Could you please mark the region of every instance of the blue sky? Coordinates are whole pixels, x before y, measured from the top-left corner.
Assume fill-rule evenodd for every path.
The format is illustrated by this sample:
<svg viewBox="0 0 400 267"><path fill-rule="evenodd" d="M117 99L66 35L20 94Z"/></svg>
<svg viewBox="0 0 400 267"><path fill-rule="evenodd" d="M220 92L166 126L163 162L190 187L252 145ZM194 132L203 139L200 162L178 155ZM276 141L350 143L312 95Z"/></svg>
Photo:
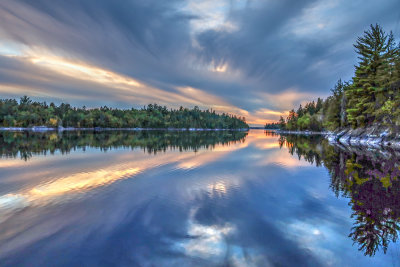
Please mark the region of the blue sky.
<svg viewBox="0 0 400 267"><path fill-rule="evenodd" d="M397 0L367 1L277 0L223 0L217 1L173 0L169 1L153 0L110 1L100 0L68 0L63 1L37 0L2 0L0 4L0 97L18 97L25 94L39 100L59 102L63 101L75 105L93 107L104 105L123 108L138 107L154 102L176 108L180 106L210 108L243 116L253 125L277 119L295 105L328 95L330 89L339 78L347 80L352 76L357 59L352 44L371 24L380 23L386 31L392 30L396 38L400 37L400 4Z"/></svg>

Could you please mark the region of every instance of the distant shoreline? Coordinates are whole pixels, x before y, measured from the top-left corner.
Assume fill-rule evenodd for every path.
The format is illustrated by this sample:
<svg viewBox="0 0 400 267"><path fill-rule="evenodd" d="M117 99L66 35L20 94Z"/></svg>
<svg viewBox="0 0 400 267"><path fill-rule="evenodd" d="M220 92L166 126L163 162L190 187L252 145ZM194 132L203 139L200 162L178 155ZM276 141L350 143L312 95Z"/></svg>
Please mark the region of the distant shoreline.
<svg viewBox="0 0 400 267"><path fill-rule="evenodd" d="M240 129L227 129L195 128L104 128L100 127L88 128L64 127L49 127L36 126L32 127L0 127L0 131L21 131L38 132L51 132L58 131L56 132L71 131L158 131L193 131L191 132L198 131L246 131L250 130L246 128Z"/></svg>

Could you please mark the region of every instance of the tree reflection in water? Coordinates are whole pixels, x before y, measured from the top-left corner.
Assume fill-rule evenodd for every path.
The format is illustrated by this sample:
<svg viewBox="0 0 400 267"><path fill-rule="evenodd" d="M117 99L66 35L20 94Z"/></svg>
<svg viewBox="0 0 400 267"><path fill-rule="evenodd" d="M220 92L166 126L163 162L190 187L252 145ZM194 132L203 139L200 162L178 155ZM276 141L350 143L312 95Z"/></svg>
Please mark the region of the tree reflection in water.
<svg viewBox="0 0 400 267"><path fill-rule="evenodd" d="M331 178L331 187L337 196L344 196L350 198L349 204L353 211L352 216L354 223L349 236L365 255L373 256L381 248L386 253L389 243L397 241L400 224L400 152L392 150L364 149L353 147L345 147L337 145L331 145L327 140L320 136L285 135L281 135L279 139L280 148L287 147L291 155L296 155L317 166L325 166L329 171Z"/></svg>
<svg viewBox="0 0 400 267"><path fill-rule="evenodd" d="M239 142L245 142L245 138L248 133L241 131L155 131L80 131L52 132L14 132L0 131L0 157L11 157L15 158L19 155L23 160L27 160L34 155L40 155L53 154L57 151L63 153L68 153L72 150L80 149L84 150L91 147L99 148L104 151L117 148L140 148L149 153L154 154L172 149L182 151L190 150L195 152L202 148L207 149L212 149L217 145L227 145Z"/></svg>

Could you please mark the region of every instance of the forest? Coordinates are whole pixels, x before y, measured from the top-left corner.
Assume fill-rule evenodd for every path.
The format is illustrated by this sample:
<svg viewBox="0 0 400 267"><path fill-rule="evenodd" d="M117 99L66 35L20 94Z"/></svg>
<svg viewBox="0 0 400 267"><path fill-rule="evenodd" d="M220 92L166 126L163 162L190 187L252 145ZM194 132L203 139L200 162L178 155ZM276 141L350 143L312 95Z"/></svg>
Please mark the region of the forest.
<svg viewBox="0 0 400 267"><path fill-rule="evenodd" d="M19 101L12 99L8 99L0 100L0 127L22 127L45 126L50 127L101 128L175 128L232 129L245 129L249 128L244 117L239 117L225 113L219 114L212 110L200 110L197 106L191 109L181 107L177 110L169 109L165 106L161 106L156 104L150 104L140 109L116 109L105 106L100 108L87 109L86 107L79 108L73 107L69 104L63 103L57 106L53 103L39 102L32 101L29 97L23 96Z"/></svg>
<svg viewBox="0 0 400 267"><path fill-rule="evenodd" d="M297 110L291 109L286 119L281 117L279 122L266 124L265 127L269 129L294 130L300 130L321 131L326 130L333 131L346 128L386 127L393 133L398 133L400 128L400 43L396 44L393 32L386 33L380 25L370 25L370 27L363 36L358 37L354 47L359 60L355 68L355 74L350 81L339 80L331 90L331 95L325 100L319 99L299 106Z"/></svg>

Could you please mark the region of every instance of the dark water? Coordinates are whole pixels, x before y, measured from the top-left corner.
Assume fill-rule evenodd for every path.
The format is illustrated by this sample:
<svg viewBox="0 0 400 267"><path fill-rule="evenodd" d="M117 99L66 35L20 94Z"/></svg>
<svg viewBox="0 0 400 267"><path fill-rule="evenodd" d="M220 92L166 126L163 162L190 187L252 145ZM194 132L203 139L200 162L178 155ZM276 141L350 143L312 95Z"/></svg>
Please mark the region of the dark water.
<svg viewBox="0 0 400 267"><path fill-rule="evenodd" d="M118 132L46 134L34 133L0 133L0 266L400 266L400 248L397 242L400 213L400 155L394 151L360 150L332 146L319 137L279 136L259 130L248 132L200 132L196 133L152 132Z"/></svg>

